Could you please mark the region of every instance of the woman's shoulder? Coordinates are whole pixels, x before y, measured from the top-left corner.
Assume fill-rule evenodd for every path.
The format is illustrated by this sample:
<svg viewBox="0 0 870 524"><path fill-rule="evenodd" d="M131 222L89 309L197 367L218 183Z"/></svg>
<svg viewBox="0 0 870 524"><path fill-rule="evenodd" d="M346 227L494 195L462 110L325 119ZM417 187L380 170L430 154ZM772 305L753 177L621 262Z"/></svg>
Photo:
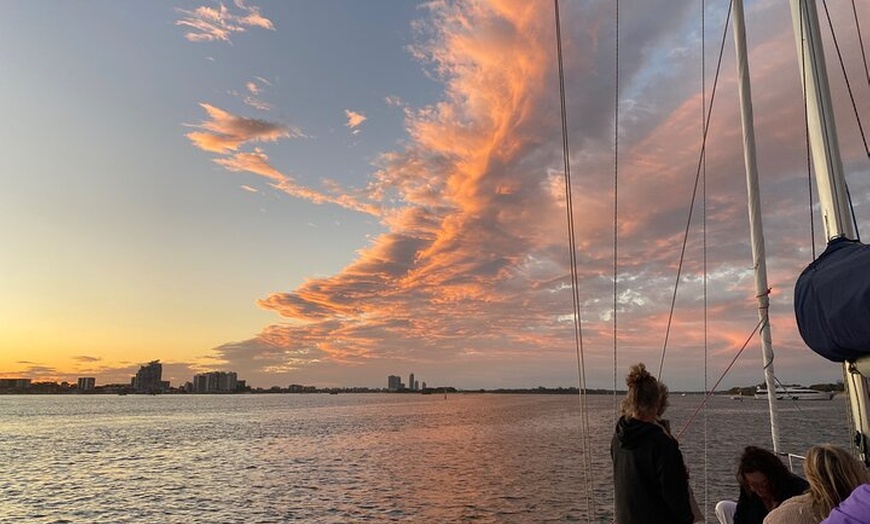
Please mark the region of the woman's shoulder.
<svg viewBox="0 0 870 524"><path fill-rule="evenodd" d="M784 501L776 508L771 511L764 519L763 524L815 524L819 522L819 519L813 515L812 500L810 493L806 493L792 497Z"/></svg>

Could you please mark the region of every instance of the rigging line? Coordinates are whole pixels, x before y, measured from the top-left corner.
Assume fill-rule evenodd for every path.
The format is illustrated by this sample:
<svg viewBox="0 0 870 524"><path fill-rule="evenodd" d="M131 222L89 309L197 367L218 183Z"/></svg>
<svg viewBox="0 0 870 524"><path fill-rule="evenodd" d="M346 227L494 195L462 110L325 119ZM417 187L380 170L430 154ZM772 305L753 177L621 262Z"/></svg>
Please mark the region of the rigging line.
<svg viewBox="0 0 870 524"><path fill-rule="evenodd" d="M797 412L801 414L803 419L807 422L811 422L806 418L806 414L797 403L797 399L794 397L787 400L791 400L793 405ZM787 392L787 386L781 382L779 378L775 374L774 377L775 383L782 387L785 392ZM767 393L770 394L770 392Z"/></svg>
<svg viewBox="0 0 870 524"><path fill-rule="evenodd" d="M591 446L589 442L589 423L588 406L586 400L586 385L585 368L582 335L582 323L579 293L579 281L577 273L576 239L573 216L573 205L570 170L570 157L563 59L559 0L554 0L555 22L560 102L560 108L566 199L566 206L572 287L572 297L574 317L574 334L577 359L581 414L582 445L585 465L584 478L587 515L595 508L594 493L591 482L592 463L591 458Z"/></svg>
<svg viewBox="0 0 870 524"><path fill-rule="evenodd" d="M857 12L855 0L852 0L851 4L856 27L859 44L861 50L866 80L870 86L870 70L868 70L868 64L862 36L860 27L859 18Z"/></svg>
<svg viewBox="0 0 870 524"><path fill-rule="evenodd" d="M612 320L613 342L613 422L615 426L618 415L617 402L618 338L618 324L617 320L618 310L618 202L619 118L619 0L615 1L615 76L614 99L614 185L613 190L614 194L613 201L613 306Z"/></svg>
<svg viewBox="0 0 870 524"><path fill-rule="evenodd" d="M848 184L845 184L846 193L849 204L852 221L855 232L856 240L860 242L861 240L859 231L858 224L851 196L851 192L849 188Z"/></svg>
<svg viewBox="0 0 870 524"><path fill-rule="evenodd" d="M809 223L810 229L810 242L812 253L812 260L816 260L815 232L813 189L813 173L812 166L809 124L808 96L807 91L807 79L805 74L802 74L803 111L805 130L805 143L807 174L808 200ZM806 71L806 65L807 53L802 51L801 54L801 72ZM800 26L800 31L801 49L804 49L804 41L806 41L803 22ZM800 1L799 6L801 20L804 18L804 3Z"/></svg>
<svg viewBox="0 0 870 524"><path fill-rule="evenodd" d="M707 248L707 229L706 162L705 158L704 165L704 186L703 239L703 321L704 338L703 351L704 368L703 381L705 394L708 390L708 333L709 329L708 310L708 271ZM701 108L701 115L702 135L704 123L706 119L706 0L701 0L701 89L702 93ZM710 507L709 500L709 487L708 424L707 411L705 411L703 432L704 454L703 460L704 474L704 507Z"/></svg>
<svg viewBox="0 0 870 524"><path fill-rule="evenodd" d="M832 38L849 95L856 121L865 150L866 157L870 158L870 152L858 109L856 104L854 95L847 72L834 27L826 1L822 1ZM854 210L854 207L848 182L844 180L846 194L849 205L853 226L856 236L856 240L860 240L860 236L858 232L858 225ZM864 55L863 42L860 36L860 26L858 26L859 41L862 52ZM854 10L854 0L853 1L853 12L855 12L856 22L858 25L857 14ZM867 66L865 56L865 70Z"/></svg>
<svg viewBox="0 0 870 524"><path fill-rule="evenodd" d="M853 111L867 157L870 158L870 151L855 99L853 91L845 65L829 10L826 1L822 1L834 45L850 100L852 105Z"/></svg>
<svg viewBox="0 0 870 524"><path fill-rule="evenodd" d="M860 124L860 119L857 115L857 111L854 100L852 96L851 89L840 54L839 49L828 9L826 2L823 1L826 15L831 31L834 43L837 50L846 83L859 124L859 129L861 129L862 138L864 138L863 129ZM844 179L843 182L846 193L846 199L849 206L853 226L857 225L857 221L854 211L854 205L851 198L848 182ZM825 136L823 141L828 142L828 137L829 127L826 120L827 114L823 112L818 116L822 122L821 128ZM833 160L829 157L827 158L828 168L831 172L835 171L832 165ZM819 83L821 82L821 78L816 78L817 83L816 88L817 92L821 91ZM868 157L870 157L870 152L867 147L865 140L865 151L868 151ZM858 236L856 229L855 235ZM799 5L803 6L803 2ZM815 43L810 42L811 45Z"/></svg>
<svg viewBox="0 0 870 524"><path fill-rule="evenodd" d="M758 322L753 330L744 342L742 346L730 363L723 372L710 391L705 393L704 397L699 405L678 433L676 439L681 441L682 434L686 431L698 414L703 408L721 382L731 369L754 336L759 332L766 319L762 318Z"/></svg>
<svg viewBox="0 0 870 524"><path fill-rule="evenodd" d="M699 155L694 184L681 251L670 308L660 363L657 376L661 379L663 366L672 323L678 289L683 266L688 238L698 190L701 168L705 159L707 138L712 111L718 84L719 75L721 70L727 33L731 15L732 2L730 1L723 29L723 33L720 46L717 66L711 93L709 108L704 126L701 148Z"/></svg>
<svg viewBox="0 0 870 524"><path fill-rule="evenodd" d="M830 143L830 137L829 133L833 123L828 121L828 115L827 111L820 111L818 117L820 122L819 126L823 135L822 140L823 143ZM823 44L812 40L816 33L811 30L808 34L804 35L805 41L809 43L807 49L815 49ZM815 84L814 88L816 93L824 92L822 85L823 80L820 75L815 75L814 80ZM827 164L827 169L829 173L833 173L837 171L834 167L834 161L831 155L825 155L825 160ZM806 69L804 69L801 74L806 77ZM801 11L802 17L807 16L807 13ZM799 2L802 7L805 2ZM804 53L808 53L805 49ZM844 184L846 183L844 178Z"/></svg>

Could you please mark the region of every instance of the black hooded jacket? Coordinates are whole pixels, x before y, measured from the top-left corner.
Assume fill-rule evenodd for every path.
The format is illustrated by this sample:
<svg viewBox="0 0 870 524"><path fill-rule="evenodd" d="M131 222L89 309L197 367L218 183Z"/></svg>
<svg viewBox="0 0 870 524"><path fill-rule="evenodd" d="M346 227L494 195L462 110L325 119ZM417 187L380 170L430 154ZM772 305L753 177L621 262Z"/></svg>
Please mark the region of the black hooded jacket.
<svg viewBox="0 0 870 524"><path fill-rule="evenodd" d="M691 524L694 519L690 503L687 471L677 441L665 433L660 425L622 416L618 422L611 444L615 492L616 521L620 524Z"/></svg>

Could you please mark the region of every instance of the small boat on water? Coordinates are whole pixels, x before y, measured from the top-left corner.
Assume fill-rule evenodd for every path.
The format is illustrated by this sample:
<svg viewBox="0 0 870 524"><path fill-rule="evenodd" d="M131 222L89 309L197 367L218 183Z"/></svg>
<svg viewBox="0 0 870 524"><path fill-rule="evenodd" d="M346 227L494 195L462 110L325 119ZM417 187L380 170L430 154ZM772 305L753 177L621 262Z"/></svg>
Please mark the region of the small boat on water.
<svg viewBox="0 0 870 524"><path fill-rule="evenodd" d="M825 392L797 385L786 385L784 386L776 386L775 393L777 400L831 400L835 394L834 392ZM766 387L758 386L755 394L755 398L760 399L768 399L768 391Z"/></svg>

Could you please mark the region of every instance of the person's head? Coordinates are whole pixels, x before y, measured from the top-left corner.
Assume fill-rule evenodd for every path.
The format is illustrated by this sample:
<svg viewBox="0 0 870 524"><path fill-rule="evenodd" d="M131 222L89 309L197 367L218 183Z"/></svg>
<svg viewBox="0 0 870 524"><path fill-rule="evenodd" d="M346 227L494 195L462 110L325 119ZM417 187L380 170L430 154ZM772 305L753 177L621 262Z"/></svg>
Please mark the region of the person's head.
<svg viewBox="0 0 870 524"><path fill-rule="evenodd" d="M627 392L622 404L622 411L624 415L639 419L654 419L659 414L661 394L659 383L647 370L643 363L639 363L630 367L629 373L626 377Z"/></svg>
<svg viewBox="0 0 870 524"><path fill-rule="evenodd" d="M790 473L787 468L775 454L765 449L753 446L747 446L740 458L737 473L737 480L743 488L761 498L771 498L777 502L783 502L783 493L789 484Z"/></svg>
<svg viewBox="0 0 870 524"><path fill-rule="evenodd" d="M824 518L860 484L870 483L870 475L864 465L844 449L828 444L812 446L807 452L803 467L809 485L813 503L813 508L819 518Z"/></svg>

